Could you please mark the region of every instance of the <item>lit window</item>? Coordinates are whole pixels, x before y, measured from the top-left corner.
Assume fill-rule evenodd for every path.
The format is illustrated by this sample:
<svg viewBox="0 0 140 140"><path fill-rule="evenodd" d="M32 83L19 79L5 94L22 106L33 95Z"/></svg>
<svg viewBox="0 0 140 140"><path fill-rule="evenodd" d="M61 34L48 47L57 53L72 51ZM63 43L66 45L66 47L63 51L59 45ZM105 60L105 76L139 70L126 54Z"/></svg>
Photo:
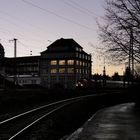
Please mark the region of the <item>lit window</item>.
<svg viewBox="0 0 140 140"><path fill-rule="evenodd" d="M80 61L80 66L82 66L82 61Z"/></svg>
<svg viewBox="0 0 140 140"><path fill-rule="evenodd" d="M74 60L68 60L67 63L69 65L74 65Z"/></svg>
<svg viewBox="0 0 140 140"><path fill-rule="evenodd" d="M79 65L79 61L77 59L76 64L77 65Z"/></svg>
<svg viewBox="0 0 140 140"><path fill-rule="evenodd" d="M59 65L65 65L65 60L59 60Z"/></svg>
<svg viewBox="0 0 140 140"><path fill-rule="evenodd" d="M51 60L50 64L51 62L51 65L57 65L57 60Z"/></svg>
<svg viewBox="0 0 140 140"><path fill-rule="evenodd" d="M57 73L57 69L51 69L51 73Z"/></svg>
<svg viewBox="0 0 140 140"><path fill-rule="evenodd" d="M65 68L60 68L59 71L59 73L65 73Z"/></svg>
<svg viewBox="0 0 140 140"><path fill-rule="evenodd" d="M74 68L68 68L68 73L74 73Z"/></svg>

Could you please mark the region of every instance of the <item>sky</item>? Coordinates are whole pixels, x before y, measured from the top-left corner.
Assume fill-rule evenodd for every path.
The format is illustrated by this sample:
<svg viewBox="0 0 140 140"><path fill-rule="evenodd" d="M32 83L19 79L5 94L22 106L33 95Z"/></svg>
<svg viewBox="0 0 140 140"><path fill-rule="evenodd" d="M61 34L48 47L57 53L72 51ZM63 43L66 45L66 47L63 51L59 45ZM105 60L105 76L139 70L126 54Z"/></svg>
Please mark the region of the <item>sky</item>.
<svg viewBox="0 0 140 140"><path fill-rule="evenodd" d="M21 56L40 55L40 52L44 51L51 43L58 39L63 38L73 38L76 42L82 46L84 51L91 54L93 63L92 66L92 74L97 73L102 74L104 63L106 66L106 73L111 76L115 72L119 72L119 74L122 74L123 66L113 66L107 63L107 59L105 62L103 54L99 54L98 48L100 48L101 42L98 37L98 30L97 21L102 21L102 17L104 16L104 0L0 0L0 43L4 46L5 50L5 57L14 57L14 42L12 41L15 37L17 40L17 56L19 57Z"/></svg>

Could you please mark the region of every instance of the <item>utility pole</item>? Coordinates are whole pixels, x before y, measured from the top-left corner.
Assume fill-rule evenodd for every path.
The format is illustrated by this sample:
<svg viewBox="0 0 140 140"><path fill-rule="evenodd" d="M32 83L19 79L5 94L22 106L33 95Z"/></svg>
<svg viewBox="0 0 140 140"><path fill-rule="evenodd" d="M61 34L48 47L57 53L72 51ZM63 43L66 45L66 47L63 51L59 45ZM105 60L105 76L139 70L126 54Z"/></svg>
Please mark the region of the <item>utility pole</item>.
<svg viewBox="0 0 140 140"><path fill-rule="evenodd" d="M13 42L14 40L14 64L13 68L14 74L14 83L16 86L17 82L17 66L16 62L17 52L17 39L15 37L13 40L9 40Z"/></svg>
<svg viewBox="0 0 140 140"><path fill-rule="evenodd" d="M17 53L17 39L15 38L13 39L14 43L14 56L16 59Z"/></svg>

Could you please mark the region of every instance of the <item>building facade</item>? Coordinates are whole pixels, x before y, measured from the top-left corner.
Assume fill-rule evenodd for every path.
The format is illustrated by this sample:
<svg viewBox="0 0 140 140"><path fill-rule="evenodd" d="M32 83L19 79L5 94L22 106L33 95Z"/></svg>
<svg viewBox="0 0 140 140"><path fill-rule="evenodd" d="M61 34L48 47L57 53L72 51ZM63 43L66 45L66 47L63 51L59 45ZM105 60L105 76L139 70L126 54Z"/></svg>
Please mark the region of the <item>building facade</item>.
<svg viewBox="0 0 140 140"><path fill-rule="evenodd" d="M40 56L29 56L27 57L8 58L5 58L5 71L6 75L5 73L6 79L7 79L14 82L15 83L22 86L24 85L39 84L40 84Z"/></svg>
<svg viewBox="0 0 140 140"><path fill-rule="evenodd" d="M49 46L48 46L47 50L41 53L40 69L41 83L44 86L49 88L53 88L59 86L65 88L75 88L76 81L82 78L90 78L91 76L91 55L87 54L79 44L72 39L66 39L60 38L62 39L57 40Z"/></svg>
<svg viewBox="0 0 140 140"><path fill-rule="evenodd" d="M1 60L1 71L3 71L5 78L15 83L20 85L33 84L37 84L47 88L61 87L71 89L71 88L75 88L76 83L79 79L86 78L91 78L91 55L87 54L83 49L77 42L72 39L64 39L62 38L57 40L47 47L47 50L43 51L40 56L16 57L18 58L8 58L4 57L4 51L1 46L1 58L5 58L4 59L0 59Z"/></svg>

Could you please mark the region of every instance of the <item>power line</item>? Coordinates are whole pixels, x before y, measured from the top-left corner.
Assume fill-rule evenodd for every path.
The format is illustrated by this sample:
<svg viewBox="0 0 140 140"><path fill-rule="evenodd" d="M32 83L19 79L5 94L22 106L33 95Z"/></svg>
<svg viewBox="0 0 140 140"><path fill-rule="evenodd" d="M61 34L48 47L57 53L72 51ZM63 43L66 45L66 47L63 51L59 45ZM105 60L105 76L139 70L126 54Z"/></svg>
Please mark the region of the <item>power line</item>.
<svg viewBox="0 0 140 140"><path fill-rule="evenodd" d="M54 12L47 9L41 7L37 5L32 3L25 0L22 0L23 2L27 4L32 6L33 7L40 9L40 10L55 16L59 18L69 22L77 25L82 27L91 31L91 30L95 30L94 29L87 26L74 21L75 20L72 20L63 16L60 15Z"/></svg>
<svg viewBox="0 0 140 140"><path fill-rule="evenodd" d="M86 12L82 9L78 7L77 6L72 4L73 3L69 3L70 1L61 0L62 2L71 7L82 13L87 14L85 15L92 16L90 14Z"/></svg>
<svg viewBox="0 0 140 140"><path fill-rule="evenodd" d="M37 29L46 33L47 32L51 33L53 36L58 36L58 37L60 36L56 34L46 30L47 29L43 30L45 29L40 27L27 22L26 20L20 19L16 16L8 13L4 11L0 10L0 14L3 14L13 19L18 21L19 23L19 21L23 23L28 24L29 27L32 28L30 27ZM4 19L2 20L5 20L9 22L8 20ZM26 22L25 23L25 21L26 21ZM12 24L13 24L13 23L12 22ZM14 24L15 26L15 23ZM17 25L16 24L16 26L17 26Z"/></svg>
<svg viewBox="0 0 140 140"><path fill-rule="evenodd" d="M78 11L83 13L93 18L97 18L97 15L95 16L96 15L92 13L92 12L85 8L81 6L77 3L70 0L69 1L61 0L62 2L71 7L77 10Z"/></svg>
<svg viewBox="0 0 140 140"><path fill-rule="evenodd" d="M99 17L99 15L92 11L91 11L88 9L82 6L78 3L72 0L69 0L69 2L73 4L74 5L75 5L81 9L84 9L82 10L87 11L85 12L92 16L94 15L95 16L96 14L96 17Z"/></svg>

